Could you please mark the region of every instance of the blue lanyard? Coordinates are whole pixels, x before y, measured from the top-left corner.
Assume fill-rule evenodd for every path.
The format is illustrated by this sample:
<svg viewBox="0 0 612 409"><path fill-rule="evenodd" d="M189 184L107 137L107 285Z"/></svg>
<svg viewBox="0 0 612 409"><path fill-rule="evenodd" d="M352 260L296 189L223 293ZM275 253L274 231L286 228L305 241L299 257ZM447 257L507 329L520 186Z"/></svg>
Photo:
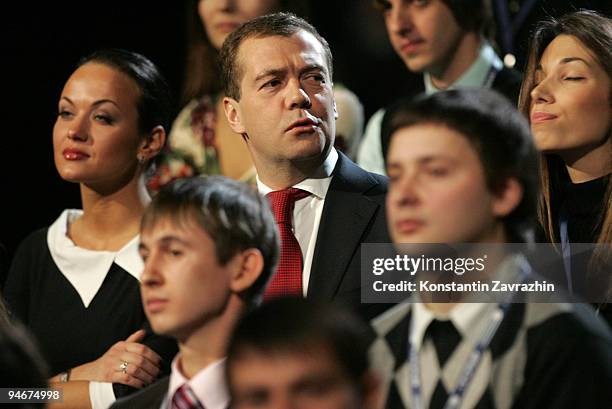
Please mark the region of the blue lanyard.
<svg viewBox="0 0 612 409"><path fill-rule="evenodd" d="M485 88L491 88L495 79L495 78L499 71L496 67L492 65L485 79L483 86Z"/></svg>
<svg viewBox="0 0 612 409"><path fill-rule="evenodd" d="M559 212L559 230L560 236L563 261L568 289L569 294L573 294L572 278L571 267L571 248L569 239L568 228L568 214L566 209L564 205L562 205Z"/></svg>
<svg viewBox="0 0 612 409"><path fill-rule="evenodd" d="M511 304L512 296L509 301L499 304L497 309L492 313L479 341L469 356L465 364L456 386L444 405L444 409L455 409L459 407L463 399L464 394L471 381L480 362L493 337L498 329ZM410 371L411 393L413 405L414 409L423 409L421 385L420 366L418 354L415 347L410 341L410 335L409 333L408 342ZM520 267L520 272L521 282L525 280L530 274L531 269L527 262L523 260ZM411 322L410 334L413 330L414 320Z"/></svg>
<svg viewBox="0 0 612 409"><path fill-rule="evenodd" d="M500 304L491 316L481 338L471 353L466 362L456 387L449 396L443 409L454 409L458 408L463 398L464 393L472 379L477 368L485 352L504 317L509 307L510 303ZM409 342L409 349L411 376L411 389L414 408L419 409L423 408L422 402L421 387L420 365L416 348Z"/></svg>

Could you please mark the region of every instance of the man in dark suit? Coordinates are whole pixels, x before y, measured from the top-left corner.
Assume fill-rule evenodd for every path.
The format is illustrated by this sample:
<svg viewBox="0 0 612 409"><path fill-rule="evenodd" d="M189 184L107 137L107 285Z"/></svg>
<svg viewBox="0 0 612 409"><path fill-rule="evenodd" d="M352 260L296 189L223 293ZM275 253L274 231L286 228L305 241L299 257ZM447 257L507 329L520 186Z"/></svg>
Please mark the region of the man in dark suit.
<svg viewBox="0 0 612 409"><path fill-rule="evenodd" d="M461 88L492 88L501 93L516 104L521 82L521 75L516 70L506 67L494 50L490 41L493 22L490 0L439 0L417 1L395 0L374 0L375 6L382 11L389 38L394 50L404 63L409 71L423 74L423 82L415 88L415 95L421 92L431 94L443 90ZM369 120L357 157L358 164L367 170L386 175L385 159L389 141L381 138L380 127L385 110L380 108Z"/></svg>
<svg viewBox="0 0 612 409"><path fill-rule="evenodd" d="M371 242L388 242L384 213L384 197L387 186L386 178L363 171L333 147L337 114L332 88L332 58L328 43L309 23L291 14L277 13L252 20L234 31L225 41L220 54L225 87L224 110L230 125L246 142L256 168L258 189L271 200L281 235L282 245L279 267L266 295L270 297L281 295L305 296L347 305L355 310L360 308L360 244Z"/></svg>
<svg viewBox="0 0 612 409"><path fill-rule="evenodd" d="M273 217L266 200L247 186L221 176L183 179L167 186L159 192L143 216L139 250L145 265L141 280L141 292L145 312L155 333L176 338L180 351L172 362L170 376L132 395L116 402L112 408L149 409L183 409L187 408L226 409L230 403L225 381L225 359L228 342L235 323L249 309L258 304L278 259L278 238ZM125 372L129 371L129 362L120 367Z"/></svg>

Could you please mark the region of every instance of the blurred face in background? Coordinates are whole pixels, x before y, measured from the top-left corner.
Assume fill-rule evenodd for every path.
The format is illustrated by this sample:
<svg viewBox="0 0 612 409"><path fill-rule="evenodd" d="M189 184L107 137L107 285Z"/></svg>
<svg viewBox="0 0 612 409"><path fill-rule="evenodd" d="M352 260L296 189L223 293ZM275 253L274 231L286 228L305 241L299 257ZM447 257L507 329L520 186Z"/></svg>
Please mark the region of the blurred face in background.
<svg viewBox="0 0 612 409"><path fill-rule="evenodd" d="M406 65L409 70L415 72L426 72L437 74L446 70L465 33L460 27L447 5L440 0L381 0L377 2L383 10L383 15L390 41L394 49Z"/></svg>
<svg viewBox="0 0 612 409"><path fill-rule="evenodd" d="M254 18L277 11L279 7L279 0L199 0L198 7L198 12L204 28L211 43L216 49L220 49L226 37L243 23Z"/></svg>
<svg viewBox="0 0 612 409"><path fill-rule="evenodd" d="M531 127L538 149L545 152L558 153L562 158L580 157L589 152L600 150L607 151L609 159L611 150L610 137L612 123L611 90L611 79L590 49L576 38L568 35L559 35L545 49L535 73L535 85L531 93L530 117Z"/></svg>

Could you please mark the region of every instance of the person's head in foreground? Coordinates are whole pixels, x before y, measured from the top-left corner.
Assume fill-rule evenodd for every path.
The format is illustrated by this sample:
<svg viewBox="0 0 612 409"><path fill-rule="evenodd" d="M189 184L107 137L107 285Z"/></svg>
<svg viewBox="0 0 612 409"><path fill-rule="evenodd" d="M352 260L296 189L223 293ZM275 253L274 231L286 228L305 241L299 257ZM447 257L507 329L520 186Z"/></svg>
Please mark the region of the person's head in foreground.
<svg viewBox="0 0 612 409"><path fill-rule="evenodd" d="M181 347L191 341L201 347L200 339L207 339L208 345L218 343L218 355L224 356L227 337L235 322L247 308L258 303L277 262L278 254L278 239L273 216L266 200L246 185L220 176L202 178L190 178L176 181L160 191L146 211L142 221L140 252L145 265L141 280L141 289L144 308L152 327L156 333L177 338Z"/></svg>
<svg viewBox="0 0 612 409"><path fill-rule="evenodd" d="M227 376L233 407L237 409L256 408L295 408L332 409L375 408L378 400L378 379L371 373L367 357L367 327L352 316L336 307L299 298L283 298L274 300L245 316L236 327L229 346L227 364Z"/></svg>
<svg viewBox="0 0 612 409"><path fill-rule="evenodd" d="M393 243L488 243L523 242L528 240L535 214L537 191L537 156L526 121L510 103L494 91L465 89L442 92L398 103L385 115L382 127L382 134L391 139L387 160L387 171L390 183L387 199L388 226Z"/></svg>

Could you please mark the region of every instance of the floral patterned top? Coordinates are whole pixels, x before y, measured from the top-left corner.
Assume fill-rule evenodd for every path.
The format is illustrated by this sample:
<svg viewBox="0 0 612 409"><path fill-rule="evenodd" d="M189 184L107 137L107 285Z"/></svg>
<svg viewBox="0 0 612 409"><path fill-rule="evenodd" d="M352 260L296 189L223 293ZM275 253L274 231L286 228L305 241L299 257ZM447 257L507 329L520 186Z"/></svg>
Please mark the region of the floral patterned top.
<svg viewBox="0 0 612 409"><path fill-rule="evenodd" d="M181 111L175 120L168 136L168 142L159 162L155 174L148 180L148 187L151 192L156 192L166 184L176 179L199 175L217 175L222 174L220 164L218 146L216 142L217 108L218 95L205 95L199 98L191 100ZM336 125L335 147L353 157L352 153L357 145L360 138L363 126L363 107L354 93L340 85L334 85L333 89L339 115ZM255 168L252 167L238 179L253 186L257 185Z"/></svg>
<svg viewBox="0 0 612 409"><path fill-rule="evenodd" d="M221 171L215 135L217 122L216 96L206 95L200 98L191 100L181 111L174 122L168 138L168 142L162 156L155 173L148 182L148 188L155 192L168 183L175 179L199 175L219 175ZM255 183L255 172L251 168L240 180L250 183Z"/></svg>

